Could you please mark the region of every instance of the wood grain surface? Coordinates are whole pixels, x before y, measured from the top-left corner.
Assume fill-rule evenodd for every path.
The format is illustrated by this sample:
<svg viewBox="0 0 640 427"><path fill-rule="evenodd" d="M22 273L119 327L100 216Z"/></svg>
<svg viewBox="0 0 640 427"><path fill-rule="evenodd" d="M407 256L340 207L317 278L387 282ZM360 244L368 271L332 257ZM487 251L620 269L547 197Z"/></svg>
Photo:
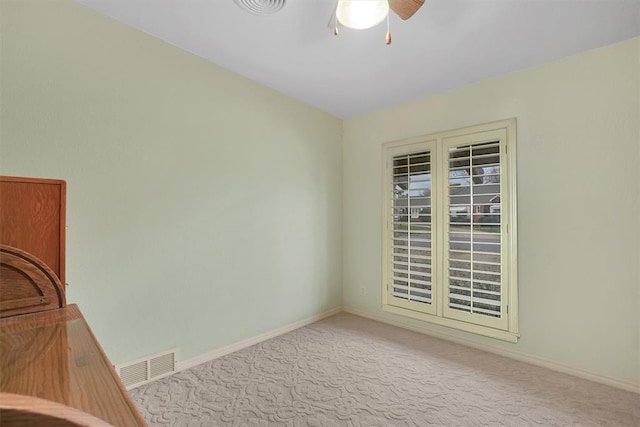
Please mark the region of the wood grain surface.
<svg viewBox="0 0 640 427"><path fill-rule="evenodd" d="M85 412L116 426L145 426L146 424L76 305L71 305L60 309L0 319L0 392L32 396L56 402Z"/></svg>
<svg viewBox="0 0 640 427"><path fill-rule="evenodd" d="M0 176L0 243L21 249L34 255L51 268L64 285L65 281L66 182L62 180Z"/></svg>
<svg viewBox="0 0 640 427"><path fill-rule="evenodd" d="M60 308L66 306L65 290L54 272L41 261L25 251L5 245L0 244L0 317L5 317L34 312Z"/></svg>
<svg viewBox="0 0 640 427"><path fill-rule="evenodd" d="M48 400L41 399L30 396L12 394L0 392L0 421L3 426L12 427L29 427L36 426L59 427L110 427L111 425L99 419L77 409L73 408Z"/></svg>
<svg viewBox="0 0 640 427"><path fill-rule="evenodd" d="M404 20L408 19L415 14L420 7L424 4L424 0L389 0L389 4L391 9Z"/></svg>

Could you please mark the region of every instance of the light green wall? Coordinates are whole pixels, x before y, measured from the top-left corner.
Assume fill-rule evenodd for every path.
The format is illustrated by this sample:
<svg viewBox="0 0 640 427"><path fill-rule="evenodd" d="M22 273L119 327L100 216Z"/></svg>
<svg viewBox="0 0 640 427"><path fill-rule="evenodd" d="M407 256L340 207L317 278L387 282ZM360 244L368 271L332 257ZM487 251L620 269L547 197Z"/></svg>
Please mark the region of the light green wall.
<svg viewBox="0 0 640 427"><path fill-rule="evenodd" d="M389 141L513 117L518 119L518 187L520 327L521 340L514 345L413 321L405 322L437 332L444 332L479 343L535 356L579 369L627 380L640 380L640 286L639 267L640 263L639 84L639 42L638 38L539 67L482 82L456 90L348 120L344 122L343 279L344 305L393 320L401 319L381 310L381 143ZM360 287L366 287L365 296L360 295Z"/></svg>
<svg viewBox="0 0 640 427"><path fill-rule="evenodd" d="M177 346L182 360L308 317L341 305L342 127L343 122L73 2L1 1L1 95L0 174L60 178L68 180L67 255L68 302L78 303L114 364Z"/></svg>

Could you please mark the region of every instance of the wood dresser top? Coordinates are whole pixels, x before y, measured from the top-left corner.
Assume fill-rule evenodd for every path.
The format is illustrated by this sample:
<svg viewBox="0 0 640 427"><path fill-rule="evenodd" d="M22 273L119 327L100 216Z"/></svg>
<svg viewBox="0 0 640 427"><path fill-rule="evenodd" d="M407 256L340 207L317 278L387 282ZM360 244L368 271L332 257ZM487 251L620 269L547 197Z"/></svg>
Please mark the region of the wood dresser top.
<svg viewBox="0 0 640 427"><path fill-rule="evenodd" d="M115 426L146 426L145 422L118 377L76 304L62 308L43 312L0 319L0 391L31 396L56 402L75 408L97 417Z"/></svg>

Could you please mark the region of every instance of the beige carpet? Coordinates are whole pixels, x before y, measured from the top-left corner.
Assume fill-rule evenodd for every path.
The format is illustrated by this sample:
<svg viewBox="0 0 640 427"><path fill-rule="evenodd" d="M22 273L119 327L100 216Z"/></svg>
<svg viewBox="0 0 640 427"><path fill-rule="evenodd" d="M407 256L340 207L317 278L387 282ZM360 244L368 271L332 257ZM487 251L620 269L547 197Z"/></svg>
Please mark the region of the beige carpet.
<svg viewBox="0 0 640 427"><path fill-rule="evenodd" d="M203 426L294 426L317 427L352 426L501 426L640 426L640 395L576 378L348 314L340 314L319 322L133 390L131 394L150 425Z"/></svg>

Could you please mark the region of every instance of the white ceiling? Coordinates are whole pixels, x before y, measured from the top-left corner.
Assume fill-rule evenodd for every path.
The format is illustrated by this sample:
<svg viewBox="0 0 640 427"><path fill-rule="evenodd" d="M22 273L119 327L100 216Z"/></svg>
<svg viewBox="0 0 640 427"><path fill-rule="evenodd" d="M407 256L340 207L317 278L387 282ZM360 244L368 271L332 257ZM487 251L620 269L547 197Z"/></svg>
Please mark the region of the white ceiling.
<svg viewBox="0 0 640 427"><path fill-rule="evenodd" d="M393 15L391 19L392 45L385 45L385 23L371 29L357 31L343 28L337 38L327 24L335 7L336 0L288 0L280 12L267 16L252 15L239 8L233 0L77 0L121 21L283 93L341 118L346 118L458 87L477 81L561 58L580 52L631 38L640 34L640 0L427 0L422 8L407 22Z"/></svg>

